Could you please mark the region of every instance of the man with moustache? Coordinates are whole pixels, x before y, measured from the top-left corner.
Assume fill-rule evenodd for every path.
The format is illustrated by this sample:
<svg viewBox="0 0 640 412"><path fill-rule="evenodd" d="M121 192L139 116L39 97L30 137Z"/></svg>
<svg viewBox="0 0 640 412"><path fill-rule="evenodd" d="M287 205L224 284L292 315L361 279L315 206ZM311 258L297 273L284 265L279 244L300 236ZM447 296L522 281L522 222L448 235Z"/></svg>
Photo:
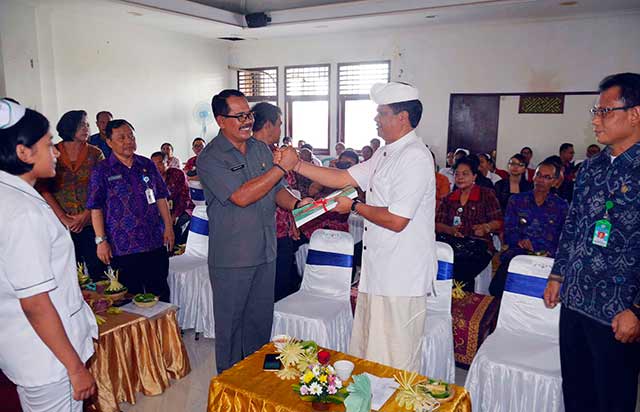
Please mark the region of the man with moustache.
<svg viewBox="0 0 640 412"><path fill-rule="evenodd" d="M298 159L295 152L286 152L278 155L278 162L274 163L272 153L268 146L251 135L255 116L242 92L228 89L214 96L212 100L212 109L220 130L216 138L207 145L197 159L197 170L205 193L209 223L209 271L213 289L217 368L220 373L256 350L269 341L273 315L275 270L276 264L276 205L289 210L306 203L293 197L285 187L283 178L295 165Z"/></svg>
<svg viewBox="0 0 640 412"><path fill-rule="evenodd" d="M402 369L417 371L419 367L418 342L424 334L426 305L426 295L431 291L437 270L435 235L435 181L434 164L431 154L414 130L420 121L422 108L417 89L404 83L391 82L375 84L370 91L371 99L378 105L375 119L379 136L385 141L386 145L378 149L370 160L355 165L346 170L317 167L305 162L298 162L295 171L327 187L340 188L350 185L358 186L366 192L366 204L346 197L337 198L338 206L333 210L339 213L356 212L365 218L360 284L350 348L351 354Z"/></svg>
<svg viewBox="0 0 640 412"><path fill-rule="evenodd" d="M599 85L600 94L592 113L592 123L598 143L607 146L601 153L584 161L577 177L573 199L560 239L555 261L544 294L545 305L553 307L562 302L559 330L560 354L564 403L566 412L590 411L633 412L636 404L640 366L640 275L638 263L640 259L640 138L640 73L621 73L606 77Z"/></svg>

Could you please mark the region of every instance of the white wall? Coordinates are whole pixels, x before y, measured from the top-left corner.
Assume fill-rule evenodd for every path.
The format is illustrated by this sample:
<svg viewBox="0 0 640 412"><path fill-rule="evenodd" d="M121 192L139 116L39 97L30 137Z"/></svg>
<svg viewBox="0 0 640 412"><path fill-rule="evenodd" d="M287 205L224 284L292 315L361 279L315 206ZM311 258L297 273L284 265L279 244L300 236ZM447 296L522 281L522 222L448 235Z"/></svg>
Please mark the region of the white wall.
<svg viewBox="0 0 640 412"><path fill-rule="evenodd" d="M163 141L171 141L179 158L185 162L192 154L190 148L192 139L200 134L201 126L193 118L192 112L195 105L202 101L209 102L214 93L228 86L228 49L225 43L143 26L123 23L112 19L99 19L84 15L65 13L45 7L33 7L10 1L1 5L1 30L7 94L43 112L50 120L54 128L60 116L68 110L81 109L88 111L93 132L98 131L94 123L96 111L109 110L118 118L126 118L135 126L138 142L138 153L147 156L158 149ZM28 56L37 55L35 69L28 70ZM218 132L214 123L207 132L209 139Z"/></svg>
<svg viewBox="0 0 640 412"><path fill-rule="evenodd" d="M584 160L587 146L596 142L592 129L589 109L595 104L596 95L566 95L563 114L519 114L519 96L502 96L500 100L500 121L498 131L498 145L501 149L497 158L498 167L506 170L509 157L519 152L523 145L531 147L533 151L532 167L544 159L547 155L558 154L559 146L566 141L574 144L576 161Z"/></svg>
<svg viewBox="0 0 640 412"><path fill-rule="evenodd" d="M447 142L449 99L450 93L535 92L590 91L595 89L599 80L608 74L623 71L637 71L640 66L640 49L636 46L640 35L640 14L583 19L492 24L465 24L363 33L345 33L308 37L293 37L282 39L247 41L231 46L230 64L239 67L259 67L332 62L332 98L335 99L336 69L335 63L388 59L392 61L392 78L411 82L419 88L424 106L423 118L417 133L433 148L439 163L443 163ZM514 135L510 146L520 146L530 143L521 136ZM331 114L331 133L334 140L336 133L336 111ZM582 139L582 125L578 125L579 130L577 139ZM499 143L498 152L507 151ZM557 136L542 137L554 141Z"/></svg>

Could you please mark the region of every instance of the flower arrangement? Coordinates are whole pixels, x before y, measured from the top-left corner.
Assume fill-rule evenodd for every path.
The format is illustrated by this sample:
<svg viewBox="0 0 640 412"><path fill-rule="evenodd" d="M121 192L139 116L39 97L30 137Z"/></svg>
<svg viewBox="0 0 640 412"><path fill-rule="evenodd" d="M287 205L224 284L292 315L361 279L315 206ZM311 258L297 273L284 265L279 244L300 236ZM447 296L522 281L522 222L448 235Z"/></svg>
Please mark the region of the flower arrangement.
<svg viewBox="0 0 640 412"><path fill-rule="evenodd" d="M417 412L432 412L439 408L442 402L445 402L451 399L454 391L452 386L445 382L432 379L420 379L419 375L414 372L411 373L405 371L393 376L400 385L396 399L397 404L401 407Z"/></svg>
<svg viewBox="0 0 640 412"><path fill-rule="evenodd" d="M294 391L299 394L302 400L314 402L314 404L343 403L348 393L341 380L336 374L333 366L329 365L330 354L325 351L318 351L317 363L311 364L307 366L300 376L298 384L293 385Z"/></svg>
<svg viewBox="0 0 640 412"><path fill-rule="evenodd" d="M452 297L455 299L461 299L465 297L466 293L463 289L465 285L465 283L460 281L454 280L453 281Z"/></svg>
<svg viewBox="0 0 640 412"><path fill-rule="evenodd" d="M318 347L316 343L312 341L300 341L284 335L282 338L274 342L277 352L279 353L278 358L283 363L284 368L277 372L277 376L284 380L289 380L298 378L303 371L310 365L318 362L317 356L318 354Z"/></svg>

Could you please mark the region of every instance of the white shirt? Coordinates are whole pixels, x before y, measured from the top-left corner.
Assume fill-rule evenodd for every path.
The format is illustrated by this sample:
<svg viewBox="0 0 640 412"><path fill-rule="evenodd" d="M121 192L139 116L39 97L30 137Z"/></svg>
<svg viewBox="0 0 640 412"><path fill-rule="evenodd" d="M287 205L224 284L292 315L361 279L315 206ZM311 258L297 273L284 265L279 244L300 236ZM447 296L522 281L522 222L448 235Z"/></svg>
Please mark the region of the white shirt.
<svg viewBox="0 0 640 412"><path fill-rule="evenodd" d="M49 206L33 187L18 177L0 170L0 252L0 343L0 367L13 382L23 387L35 387L59 381L67 376L67 370L38 336L21 308L19 299L47 292L60 317L68 338L82 361L88 360L94 352L92 337L97 338L98 332L94 314L84 301L78 283L74 247L70 234L57 218Z"/></svg>
<svg viewBox="0 0 640 412"><path fill-rule="evenodd" d="M486 177L489 178L494 185L499 181L503 179L500 176L493 172L489 171Z"/></svg>
<svg viewBox="0 0 640 412"><path fill-rule="evenodd" d="M424 296L432 290L432 284L437 272L437 263L435 237L435 176L432 156L422 141L412 131L400 139L377 150L369 161L355 165L347 170L366 193L367 204L372 206L387 207L390 213L410 219L406 227L400 232L394 232L365 219L364 227L362 265L361 278L359 288L361 292L383 296Z"/></svg>

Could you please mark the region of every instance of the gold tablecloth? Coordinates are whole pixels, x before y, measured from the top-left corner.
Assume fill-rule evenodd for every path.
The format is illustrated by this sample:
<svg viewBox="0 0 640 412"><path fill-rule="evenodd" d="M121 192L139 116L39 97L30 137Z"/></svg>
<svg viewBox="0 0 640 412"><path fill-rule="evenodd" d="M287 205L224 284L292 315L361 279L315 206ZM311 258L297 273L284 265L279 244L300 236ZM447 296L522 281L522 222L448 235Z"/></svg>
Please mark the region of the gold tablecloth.
<svg viewBox="0 0 640 412"><path fill-rule="evenodd" d="M107 322L99 327L99 339L95 345L95 354L87 364L97 383L97 395L88 404L87 410L105 412L116 412L120 410L118 403L123 401L134 405L137 391L147 395L160 395L170 384L169 379L179 379L187 375L191 369L187 353L183 343L176 319L176 309L171 309L153 318L148 319L141 316L125 312L115 315L106 315Z"/></svg>
<svg viewBox="0 0 640 412"><path fill-rule="evenodd" d="M274 345L270 343L220 375L211 379L208 401L208 412L301 412L312 411L311 403L302 401L297 394L293 392L292 385L297 381L291 380L285 381L280 379L272 372L263 371L264 355L270 353L275 353ZM355 363L354 375L367 372L380 377L391 377L400 370L373 362L353 357L343 353L331 351L331 363L337 360L346 359ZM471 412L471 403L469 393L462 387L454 385L455 391L453 399L441 405L437 412ZM379 411L384 412L398 412L403 411L394 400L394 394ZM330 411L345 411L344 405L331 404Z"/></svg>

